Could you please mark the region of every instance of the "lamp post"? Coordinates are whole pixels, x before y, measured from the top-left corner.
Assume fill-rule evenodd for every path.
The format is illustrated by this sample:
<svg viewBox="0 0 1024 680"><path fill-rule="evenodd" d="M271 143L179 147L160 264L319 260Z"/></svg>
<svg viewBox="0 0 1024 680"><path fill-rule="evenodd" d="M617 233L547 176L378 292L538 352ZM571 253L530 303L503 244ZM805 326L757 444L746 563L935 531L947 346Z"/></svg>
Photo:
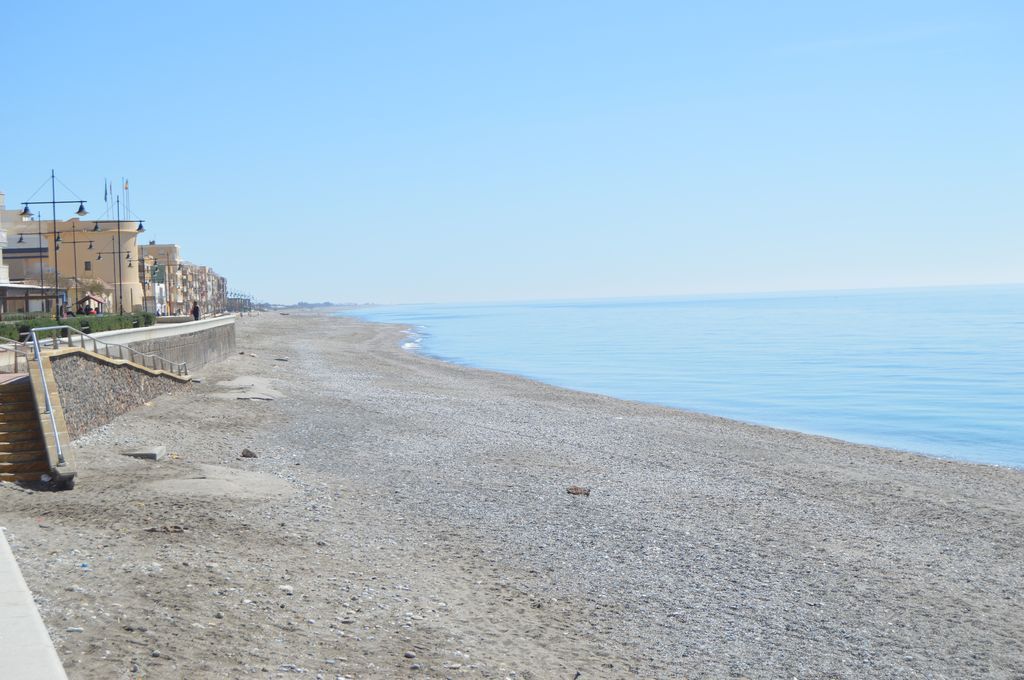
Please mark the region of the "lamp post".
<svg viewBox="0 0 1024 680"><path fill-rule="evenodd" d="M88 214L84 206L84 200L67 200L57 201L55 191L55 173L51 168L51 201L30 201L22 202L23 211L19 214L23 217L32 217L29 205L50 205L52 213L53 247L54 261L54 284L55 318L59 319L60 314L59 273L59 267L56 254L58 239L56 209L56 204L68 204L79 203L79 207L75 214L81 216ZM41 223L37 228L40 246L41 246ZM40 265L40 286L43 287L42 274L42 265Z"/></svg>
<svg viewBox="0 0 1024 680"><path fill-rule="evenodd" d="M147 288L146 273L147 268L144 259L141 259L139 267L139 275L142 291L143 311L148 312L147 302L146 297L147 293L146 292Z"/></svg>

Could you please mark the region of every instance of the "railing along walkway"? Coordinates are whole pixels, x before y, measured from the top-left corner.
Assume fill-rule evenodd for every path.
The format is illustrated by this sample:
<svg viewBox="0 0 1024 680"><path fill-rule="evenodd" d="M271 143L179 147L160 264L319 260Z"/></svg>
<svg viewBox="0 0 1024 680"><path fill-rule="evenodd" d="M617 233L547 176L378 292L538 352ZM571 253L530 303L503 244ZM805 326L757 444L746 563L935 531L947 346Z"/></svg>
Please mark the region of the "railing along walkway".
<svg viewBox="0 0 1024 680"><path fill-rule="evenodd" d="M27 342L22 346L30 346L32 358L37 366L43 400L43 414L48 419L53 441L53 452L58 467L66 465L60 429L56 421L55 409L42 358L42 346L47 345L53 349L61 349L63 343L70 348L77 346L87 351L91 348L92 353L104 355L109 359L125 360L155 371L161 371L181 377L187 375L187 366L184 362L176 363L155 355L137 351L127 346L106 342L67 325L56 325L44 327L33 328L28 334ZM28 352L13 345L16 359L19 354L24 354L28 368ZM40 334L51 333L52 337L41 339Z"/></svg>
<svg viewBox="0 0 1024 680"><path fill-rule="evenodd" d="M59 349L63 343L68 347L76 347L75 337L78 341L77 346L88 350L90 345L93 352L107 356L108 358L126 360L154 370L160 370L182 376L188 375L187 362L176 363L154 354L144 353L127 346L103 341L76 328L65 325L55 325L46 327L34 328L29 334L30 340L34 345L39 342L37 333L52 331L63 331L62 334L49 339L49 341L55 349ZM48 341L44 340L43 345Z"/></svg>

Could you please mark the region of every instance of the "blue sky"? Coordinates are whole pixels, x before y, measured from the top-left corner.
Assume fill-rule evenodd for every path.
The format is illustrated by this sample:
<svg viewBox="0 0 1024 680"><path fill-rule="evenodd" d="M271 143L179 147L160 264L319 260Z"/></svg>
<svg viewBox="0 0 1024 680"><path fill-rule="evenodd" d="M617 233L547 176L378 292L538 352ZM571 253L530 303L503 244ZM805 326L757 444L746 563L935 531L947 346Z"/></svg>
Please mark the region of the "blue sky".
<svg viewBox="0 0 1024 680"><path fill-rule="evenodd" d="M316 300L394 302L496 300L1024 282L1024 4L1013 2L932 2L487 2L97 3L14 4L5 10L2 190L10 207L27 198L54 170L67 186L101 212L103 179L130 178L132 209L147 220L149 238L181 244L186 258L216 267L234 288L274 302Z"/></svg>

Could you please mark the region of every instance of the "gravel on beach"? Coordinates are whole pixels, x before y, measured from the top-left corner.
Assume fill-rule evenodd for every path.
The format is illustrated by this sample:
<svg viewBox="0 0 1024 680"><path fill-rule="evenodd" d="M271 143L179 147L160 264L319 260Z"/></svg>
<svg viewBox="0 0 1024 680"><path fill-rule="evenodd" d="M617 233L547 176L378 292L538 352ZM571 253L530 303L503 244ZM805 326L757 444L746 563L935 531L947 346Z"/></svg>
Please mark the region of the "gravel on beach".
<svg viewBox="0 0 1024 680"><path fill-rule="evenodd" d="M1024 471L925 457L551 387L521 378L451 365L401 349L402 328L326 316L270 313L238 320L238 355L204 368L189 392L161 397L76 441L79 476L74 491L29 493L9 484L0 489L0 520L71 679L295 677L326 678L764 678L1024 678ZM166 445L167 458L151 462L122 456L121 452Z"/></svg>

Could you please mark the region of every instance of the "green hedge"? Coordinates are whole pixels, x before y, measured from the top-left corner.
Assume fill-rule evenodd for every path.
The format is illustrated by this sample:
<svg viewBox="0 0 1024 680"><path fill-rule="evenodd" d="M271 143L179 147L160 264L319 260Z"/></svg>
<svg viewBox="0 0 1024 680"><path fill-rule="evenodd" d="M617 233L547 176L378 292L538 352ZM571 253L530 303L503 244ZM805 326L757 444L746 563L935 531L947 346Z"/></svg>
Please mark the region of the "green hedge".
<svg viewBox="0 0 1024 680"><path fill-rule="evenodd" d="M14 312L4 314L4 321L7 322L34 321L40 319L51 318L53 317L42 316L37 312Z"/></svg>
<svg viewBox="0 0 1024 680"><path fill-rule="evenodd" d="M119 315L93 315L69 317L56 323L52 317L46 316L37 316L14 321L0 323L0 337L16 340L20 339L22 335L29 332L34 328L58 325L64 325L79 329L87 333L91 333L137 327L149 326L155 324L155 315L147 312ZM51 337L59 331L48 331L37 334L40 338Z"/></svg>
<svg viewBox="0 0 1024 680"><path fill-rule="evenodd" d="M76 317L64 321L77 321L88 329L83 328L83 331L91 333L128 328L155 325L155 315L148 313L137 313L129 315L95 315Z"/></svg>

